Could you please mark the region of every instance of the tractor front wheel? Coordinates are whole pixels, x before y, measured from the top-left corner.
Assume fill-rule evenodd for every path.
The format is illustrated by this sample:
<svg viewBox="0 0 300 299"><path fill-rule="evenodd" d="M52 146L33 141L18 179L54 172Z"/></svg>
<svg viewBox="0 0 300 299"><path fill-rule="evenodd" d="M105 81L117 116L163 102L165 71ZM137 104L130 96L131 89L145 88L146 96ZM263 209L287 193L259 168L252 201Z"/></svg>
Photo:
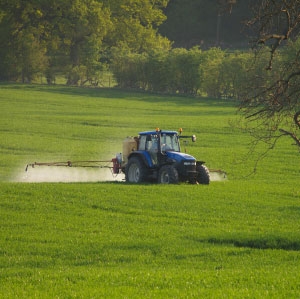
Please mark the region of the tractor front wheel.
<svg viewBox="0 0 300 299"><path fill-rule="evenodd" d="M158 180L159 183L164 184L177 184L179 179L178 178L178 173L175 167L171 165L163 165L159 171Z"/></svg>
<svg viewBox="0 0 300 299"><path fill-rule="evenodd" d="M133 183L140 183L146 180L146 168L145 166L140 159L136 157L133 157L129 159L129 160L125 170L125 178L126 182Z"/></svg>
<svg viewBox="0 0 300 299"><path fill-rule="evenodd" d="M208 168L204 165L200 164L197 163L196 167L197 175L196 181L200 184L209 184L210 182L210 176Z"/></svg>

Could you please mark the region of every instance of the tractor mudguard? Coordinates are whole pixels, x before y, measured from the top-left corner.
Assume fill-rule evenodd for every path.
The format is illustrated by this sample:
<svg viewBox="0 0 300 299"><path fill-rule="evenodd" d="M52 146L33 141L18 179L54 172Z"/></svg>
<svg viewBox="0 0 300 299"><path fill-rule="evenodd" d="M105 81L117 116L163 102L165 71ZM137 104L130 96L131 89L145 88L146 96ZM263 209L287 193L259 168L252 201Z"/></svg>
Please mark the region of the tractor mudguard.
<svg viewBox="0 0 300 299"><path fill-rule="evenodd" d="M147 167L152 168L154 166L150 155L149 152L145 151L136 151L132 152L128 157L128 160L133 157L136 156L134 157L139 157L144 163Z"/></svg>

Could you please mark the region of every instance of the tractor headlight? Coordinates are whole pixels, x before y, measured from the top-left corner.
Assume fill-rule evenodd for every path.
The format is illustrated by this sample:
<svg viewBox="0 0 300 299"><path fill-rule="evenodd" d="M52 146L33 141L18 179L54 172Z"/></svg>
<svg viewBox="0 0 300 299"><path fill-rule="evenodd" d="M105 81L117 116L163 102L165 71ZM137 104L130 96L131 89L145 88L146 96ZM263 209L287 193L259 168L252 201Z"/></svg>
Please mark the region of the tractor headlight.
<svg viewBox="0 0 300 299"><path fill-rule="evenodd" d="M193 162L184 162L184 165L187 166L191 166L196 165L196 161L191 161Z"/></svg>

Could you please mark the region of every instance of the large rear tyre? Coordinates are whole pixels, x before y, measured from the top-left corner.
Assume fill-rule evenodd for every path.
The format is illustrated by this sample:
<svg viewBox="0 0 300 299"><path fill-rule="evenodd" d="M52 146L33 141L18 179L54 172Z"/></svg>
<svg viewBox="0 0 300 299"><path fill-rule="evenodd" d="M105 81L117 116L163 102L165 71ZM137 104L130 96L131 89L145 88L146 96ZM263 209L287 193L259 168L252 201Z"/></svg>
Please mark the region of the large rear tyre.
<svg viewBox="0 0 300 299"><path fill-rule="evenodd" d="M145 181L146 179L147 171L145 166L143 162L137 157L134 157L130 158L126 166L125 171L125 178L126 182L133 183L140 183Z"/></svg>
<svg viewBox="0 0 300 299"><path fill-rule="evenodd" d="M209 184L210 182L210 176L208 168L204 165L200 164L197 163L196 167L197 175L196 181L200 184Z"/></svg>
<svg viewBox="0 0 300 299"><path fill-rule="evenodd" d="M165 184L177 184L179 180L178 177L178 173L175 167L171 165L163 165L159 171L158 179L158 183Z"/></svg>

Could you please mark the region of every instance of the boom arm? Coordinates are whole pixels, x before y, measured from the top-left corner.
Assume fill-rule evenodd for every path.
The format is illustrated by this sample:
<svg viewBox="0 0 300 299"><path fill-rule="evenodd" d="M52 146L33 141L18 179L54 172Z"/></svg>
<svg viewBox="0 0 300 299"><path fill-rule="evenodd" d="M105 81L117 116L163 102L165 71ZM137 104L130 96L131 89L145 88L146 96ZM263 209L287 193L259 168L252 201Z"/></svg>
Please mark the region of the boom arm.
<svg viewBox="0 0 300 299"><path fill-rule="evenodd" d="M62 167L60 166L67 167L76 167L97 168L107 168L112 170L114 174L119 174L121 169L121 165L117 158L113 158L113 159L109 161L107 160L102 160L82 161L73 161L53 162L38 162L30 163L26 165L25 171L28 171L29 166L30 167L34 168L36 166L49 166Z"/></svg>

